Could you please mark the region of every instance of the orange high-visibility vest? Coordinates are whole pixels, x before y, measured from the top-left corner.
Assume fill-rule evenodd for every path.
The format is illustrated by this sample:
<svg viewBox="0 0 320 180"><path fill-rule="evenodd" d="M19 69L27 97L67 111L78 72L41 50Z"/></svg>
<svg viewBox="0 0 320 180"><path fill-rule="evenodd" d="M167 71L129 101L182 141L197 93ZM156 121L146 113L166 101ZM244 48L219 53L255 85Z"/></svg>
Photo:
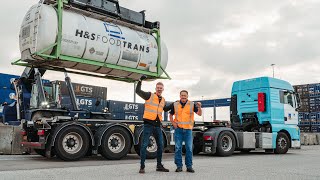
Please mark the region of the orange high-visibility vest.
<svg viewBox="0 0 320 180"><path fill-rule="evenodd" d="M149 99L145 101L145 105L144 114L143 118L145 119L152 120L156 120L156 117L159 116L160 121L162 121L162 117L163 109L165 105L165 100L162 96L161 102L159 104L159 98L155 93L151 93L151 95Z"/></svg>
<svg viewBox="0 0 320 180"><path fill-rule="evenodd" d="M190 101L187 102L183 108L180 102L180 101L174 103L175 117L174 121L177 123L179 128L188 129L193 129L194 121L194 102Z"/></svg>

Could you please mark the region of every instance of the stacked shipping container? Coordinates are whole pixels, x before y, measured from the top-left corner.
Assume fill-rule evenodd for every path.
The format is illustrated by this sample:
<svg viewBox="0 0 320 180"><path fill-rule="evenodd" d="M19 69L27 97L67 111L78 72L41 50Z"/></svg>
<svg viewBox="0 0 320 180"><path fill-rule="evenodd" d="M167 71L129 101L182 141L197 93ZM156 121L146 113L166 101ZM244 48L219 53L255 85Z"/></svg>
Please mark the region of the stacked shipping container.
<svg viewBox="0 0 320 180"><path fill-rule="evenodd" d="M143 119L144 105L145 104L139 103L125 102L121 101L109 100L108 103L108 109L111 114L112 119L119 120L141 120Z"/></svg>
<svg viewBox="0 0 320 180"><path fill-rule="evenodd" d="M294 86L295 91L300 95L301 105L299 109L299 122L300 130L303 132L320 132L320 83L315 83L317 84L312 84L298 85Z"/></svg>
<svg viewBox="0 0 320 180"><path fill-rule="evenodd" d="M94 112L103 112L107 107L107 88L105 87L94 86L76 83L72 83L73 87L76 97L76 99L80 109L85 109ZM61 96L61 104L62 108L69 109L73 108L72 107L69 93L66 85L64 81L59 81L59 82L61 86L60 90Z"/></svg>

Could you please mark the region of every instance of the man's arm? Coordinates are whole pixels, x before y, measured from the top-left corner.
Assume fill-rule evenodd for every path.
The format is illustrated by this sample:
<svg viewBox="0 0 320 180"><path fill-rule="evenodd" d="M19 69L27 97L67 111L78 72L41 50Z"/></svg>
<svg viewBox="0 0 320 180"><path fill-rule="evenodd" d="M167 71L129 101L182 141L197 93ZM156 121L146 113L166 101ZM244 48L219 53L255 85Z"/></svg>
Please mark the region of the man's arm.
<svg viewBox="0 0 320 180"><path fill-rule="evenodd" d="M201 104L202 103L198 102L194 105L194 111L197 115L201 116L202 115L202 111Z"/></svg>
<svg viewBox="0 0 320 180"><path fill-rule="evenodd" d="M164 105L166 106L162 109L166 112L172 109L173 105L173 103L166 105Z"/></svg>
<svg viewBox="0 0 320 180"><path fill-rule="evenodd" d="M169 117L170 122L171 122L175 129L176 127L177 129L177 124L175 121L174 123L173 116L175 113L174 108L174 104L172 103L171 109Z"/></svg>
<svg viewBox="0 0 320 180"><path fill-rule="evenodd" d="M173 116L171 113L169 116L170 121L176 130L177 126L177 123L175 121L174 123Z"/></svg>
<svg viewBox="0 0 320 180"><path fill-rule="evenodd" d="M137 84L136 88L136 92L142 99L147 100L150 98L151 94L151 92L143 92L145 91L141 90L141 87L142 81L139 81Z"/></svg>

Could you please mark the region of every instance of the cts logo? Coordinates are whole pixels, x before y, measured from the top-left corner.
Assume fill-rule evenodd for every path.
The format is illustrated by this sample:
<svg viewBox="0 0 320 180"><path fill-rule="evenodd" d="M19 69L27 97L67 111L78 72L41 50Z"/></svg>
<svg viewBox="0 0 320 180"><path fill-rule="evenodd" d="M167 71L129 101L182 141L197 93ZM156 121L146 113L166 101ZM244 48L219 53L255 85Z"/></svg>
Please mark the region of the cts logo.
<svg viewBox="0 0 320 180"><path fill-rule="evenodd" d="M139 108L138 104L125 104L124 110L138 110Z"/></svg>

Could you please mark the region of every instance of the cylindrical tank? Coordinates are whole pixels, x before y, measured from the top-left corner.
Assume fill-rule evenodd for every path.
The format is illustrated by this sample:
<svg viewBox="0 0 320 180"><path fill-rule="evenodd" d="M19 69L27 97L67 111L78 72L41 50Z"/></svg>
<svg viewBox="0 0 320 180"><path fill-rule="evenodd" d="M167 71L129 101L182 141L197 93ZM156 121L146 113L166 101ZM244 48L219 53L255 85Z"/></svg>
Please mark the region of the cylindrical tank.
<svg viewBox="0 0 320 180"><path fill-rule="evenodd" d="M61 54L63 55L99 62L153 72L156 66L158 55L158 46L155 37L149 34L111 23L95 19L67 10L63 10L62 31ZM43 50L56 42L58 31L58 20L57 11L53 6L40 3L31 7L27 13L23 21L20 32L20 49L22 56L22 60L30 60L30 54ZM67 61L55 62L54 66L105 74L121 77L127 77L137 79L142 75L126 71L107 68L102 66L92 65L94 63L82 63ZM165 69L167 65L168 57L167 49L164 43L161 43L161 66ZM45 52L45 54L52 54L53 48Z"/></svg>

